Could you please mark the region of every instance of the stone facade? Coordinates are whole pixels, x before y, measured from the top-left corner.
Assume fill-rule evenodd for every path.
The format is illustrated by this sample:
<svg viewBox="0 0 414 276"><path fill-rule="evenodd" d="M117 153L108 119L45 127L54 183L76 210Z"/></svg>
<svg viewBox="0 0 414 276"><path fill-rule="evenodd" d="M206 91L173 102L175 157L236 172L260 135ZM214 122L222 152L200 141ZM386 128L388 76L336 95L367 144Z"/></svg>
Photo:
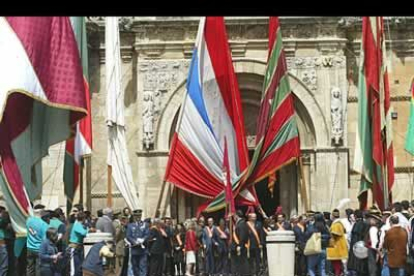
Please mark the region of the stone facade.
<svg viewBox="0 0 414 276"><path fill-rule="evenodd" d="M359 18L321 17L283 17L280 19L289 72L291 87L294 94L303 154L303 169L308 207L317 210L332 210L341 198L350 197L353 206L357 207L358 177L352 170L357 108L356 83L361 31L361 23ZM146 215L171 214L181 217L194 214L190 209L199 199L189 199L188 194L178 191L163 181L172 134L176 126L177 116L185 90L185 84L199 19L194 17L131 17L121 19L122 84L125 91L125 114L129 155L141 205ZM396 199L413 199L413 169L410 156L403 150L410 101L409 84L414 73L414 18L387 18L386 23L391 31L387 33L391 72L390 77L392 105L398 119L393 120L395 161L397 174L394 195ZM248 140L252 146L260 102L263 78L266 64L268 32L268 19L264 17L228 17L226 21L235 70L239 81ZM103 18L89 18L90 80L91 84L94 143L94 151L92 159L92 203L94 211L105 205L107 176L106 169L105 81L104 26ZM61 160L59 164L46 159L43 163L44 175L53 172L58 176L47 179L45 187L45 201L55 202L60 205L64 204L61 176L64 146L57 145L50 152L50 159ZM288 210L295 212L305 210L301 200L303 190L299 189L296 166L289 166L280 173L280 203ZM115 186L115 209L125 205Z"/></svg>

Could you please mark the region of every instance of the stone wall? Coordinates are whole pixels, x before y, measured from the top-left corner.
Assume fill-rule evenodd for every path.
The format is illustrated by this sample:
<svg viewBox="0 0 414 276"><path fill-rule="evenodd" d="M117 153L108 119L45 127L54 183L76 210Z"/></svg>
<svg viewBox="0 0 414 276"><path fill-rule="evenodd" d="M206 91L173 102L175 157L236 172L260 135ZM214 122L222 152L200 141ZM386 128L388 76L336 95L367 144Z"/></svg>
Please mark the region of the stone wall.
<svg viewBox="0 0 414 276"><path fill-rule="evenodd" d="M304 169L309 207L316 210L331 210L341 198L351 197L353 207L357 206L356 196L358 191L357 175L352 172L356 122L357 93L355 85L360 43L361 30L360 21L355 18L323 17L281 17L281 26L290 76L291 88L295 95L298 111L302 148L309 161ZM122 83L125 90L125 110L129 156L140 201L146 216L155 214L158 207L160 213L169 214L172 189L168 183L162 184L168 157L170 135L174 127L181 102L198 25L198 18L131 17L121 20ZM409 84L414 73L413 58L414 20L409 18L400 24L394 19L387 20L391 31L391 41L387 41L387 45L392 51L390 79L393 107L399 117L394 121L394 143L397 171L394 195L396 199L412 198L412 169L411 158L403 149L410 96L408 92ZM248 107L245 112L254 113L260 101L260 93L267 55L268 21L266 17L228 17L226 23L235 69L240 82L243 104ZM94 153L92 159L93 211L105 205L105 197L107 180L106 169L106 145L107 138L105 121L106 109L104 38L104 27L102 18L91 18L88 24L90 51L90 80L91 84L94 142ZM47 179L44 188L60 205L64 205L61 163L55 177ZM50 152L50 157L43 161L44 177L54 172L61 147L57 145ZM291 197L284 204L290 209L305 210L302 202L293 200L301 192L299 188L283 192ZM257 114L245 114L247 128L253 129ZM337 115L343 119L340 132L335 134L333 123ZM115 199L115 208L121 208L126 203L120 198ZM332 140L336 135L343 139L335 144ZM339 91L339 98L332 99L335 91ZM186 207L179 201L180 208ZM120 195L114 186L115 194ZM186 194L180 193L182 199Z"/></svg>

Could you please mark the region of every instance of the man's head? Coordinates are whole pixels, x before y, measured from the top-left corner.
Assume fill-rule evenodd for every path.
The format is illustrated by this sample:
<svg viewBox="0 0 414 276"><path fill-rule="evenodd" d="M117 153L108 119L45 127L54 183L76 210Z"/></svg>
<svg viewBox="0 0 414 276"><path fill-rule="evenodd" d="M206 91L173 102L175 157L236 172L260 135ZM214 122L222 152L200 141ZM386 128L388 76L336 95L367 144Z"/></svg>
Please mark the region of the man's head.
<svg viewBox="0 0 414 276"><path fill-rule="evenodd" d="M200 217L199 217L198 221L198 225L202 227L206 226L205 225L205 220L203 216L202 216Z"/></svg>
<svg viewBox="0 0 414 276"><path fill-rule="evenodd" d="M292 217L291 215L290 222L295 225L298 223L299 219L298 215L293 215Z"/></svg>
<svg viewBox="0 0 414 276"><path fill-rule="evenodd" d="M126 226L128 224L129 220L130 219L126 216L121 216L120 223L121 221L121 225Z"/></svg>
<svg viewBox="0 0 414 276"><path fill-rule="evenodd" d="M82 223L84 223L84 222L86 218L86 216L84 212L79 212L77 215L77 219L76 217L77 221L78 221Z"/></svg>
<svg viewBox="0 0 414 276"><path fill-rule="evenodd" d="M79 209L78 210L83 212L84 210L83 204L79 203L77 204L75 204L74 207L75 208Z"/></svg>
<svg viewBox="0 0 414 276"><path fill-rule="evenodd" d="M207 221L209 227L212 227L214 224L214 219L211 217L209 217Z"/></svg>
<svg viewBox="0 0 414 276"><path fill-rule="evenodd" d="M250 213L248 216L248 220L252 222L256 222L257 220L257 214L253 212L254 213Z"/></svg>
<svg viewBox="0 0 414 276"><path fill-rule="evenodd" d="M405 200L401 201L401 203L403 210L409 211L408 210L410 205L408 200Z"/></svg>
<svg viewBox="0 0 414 276"><path fill-rule="evenodd" d="M285 220L286 219L286 215L284 214L280 214L278 215L277 216L277 222L279 223L283 223Z"/></svg>
<svg viewBox="0 0 414 276"><path fill-rule="evenodd" d="M171 226L172 224L172 219L169 217L164 217L163 220L165 225L167 226Z"/></svg>
<svg viewBox="0 0 414 276"><path fill-rule="evenodd" d="M131 209L130 211L129 207L125 207L123 210L123 214L124 216L128 216L128 218L131 214Z"/></svg>
<svg viewBox="0 0 414 276"><path fill-rule="evenodd" d="M226 224L226 222L222 217L219 221L219 225L221 228L225 228Z"/></svg>
<svg viewBox="0 0 414 276"><path fill-rule="evenodd" d="M395 202L393 205L392 212L395 213L399 212L401 213L403 209L401 203L399 202Z"/></svg>
<svg viewBox="0 0 414 276"><path fill-rule="evenodd" d="M58 240L58 232L56 228L50 227L46 232L46 238L50 240L52 243L56 243Z"/></svg>
<svg viewBox="0 0 414 276"><path fill-rule="evenodd" d="M113 216L113 211L112 209L108 207L109 208L104 208L102 211L103 215L104 215L110 218L111 220Z"/></svg>
<svg viewBox="0 0 414 276"><path fill-rule="evenodd" d="M301 224L303 227L306 223L306 219L307 220L305 215L300 215L302 216L299 216L298 220L298 224Z"/></svg>
<svg viewBox="0 0 414 276"><path fill-rule="evenodd" d="M239 210L236 211L234 215L237 221L238 218L239 219L243 218L244 217L243 212L243 211L239 209Z"/></svg>
<svg viewBox="0 0 414 276"><path fill-rule="evenodd" d="M390 224L391 226L395 226L399 224L399 217L396 215L392 215L390 218Z"/></svg>
<svg viewBox="0 0 414 276"><path fill-rule="evenodd" d="M335 209L333 210L331 215L333 220L336 219L338 219L340 217L340 213L338 209Z"/></svg>
<svg viewBox="0 0 414 276"><path fill-rule="evenodd" d="M142 217L142 210L140 209L136 209L138 210L134 210L132 213L133 219L135 221L141 221Z"/></svg>
<svg viewBox="0 0 414 276"><path fill-rule="evenodd" d="M42 210L41 212L41 216L42 220L46 222L48 224L50 223L51 215L51 211L47 210Z"/></svg>

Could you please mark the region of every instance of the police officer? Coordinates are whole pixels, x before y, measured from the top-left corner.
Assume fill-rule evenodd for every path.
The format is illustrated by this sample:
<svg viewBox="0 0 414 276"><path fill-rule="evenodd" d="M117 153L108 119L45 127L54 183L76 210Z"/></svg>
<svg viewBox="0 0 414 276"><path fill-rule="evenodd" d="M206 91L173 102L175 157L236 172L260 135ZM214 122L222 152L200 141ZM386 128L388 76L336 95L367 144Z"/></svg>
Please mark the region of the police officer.
<svg viewBox="0 0 414 276"><path fill-rule="evenodd" d="M142 210L134 210L132 214L133 218L133 222L128 224L126 236L128 241L131 245L131 263L134 276L147 276L147 265L148 251L146 246L149 233L149 225L141 220L142 218Z"/></svg>

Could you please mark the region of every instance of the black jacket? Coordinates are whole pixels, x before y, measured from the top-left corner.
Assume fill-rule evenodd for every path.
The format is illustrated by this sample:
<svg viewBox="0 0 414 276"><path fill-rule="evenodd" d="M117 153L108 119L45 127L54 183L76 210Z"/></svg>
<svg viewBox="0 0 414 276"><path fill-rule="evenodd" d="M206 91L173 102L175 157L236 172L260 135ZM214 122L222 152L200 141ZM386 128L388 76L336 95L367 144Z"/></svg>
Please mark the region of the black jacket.
<svg viewBox="0 0 414 276"><path fill-rule="evenodd" d="M163 236L159 230L155 227L153 227L150 229L148 241L149 243L149 252L152 254L163 254L166 250L166 244Z"/></svg>
<svg viewBox="0 0 414 276"><path fill-rule="evenodd" d="M236 222L235 229L235 233L239 241L239 243L237 244L235 239L233 239L232 244L232 250L235 250L237 246L239 246L243 249L242 250L246 248L246 245L249 239L249 229L244 219L238 219L240 220Z"/></svg>

